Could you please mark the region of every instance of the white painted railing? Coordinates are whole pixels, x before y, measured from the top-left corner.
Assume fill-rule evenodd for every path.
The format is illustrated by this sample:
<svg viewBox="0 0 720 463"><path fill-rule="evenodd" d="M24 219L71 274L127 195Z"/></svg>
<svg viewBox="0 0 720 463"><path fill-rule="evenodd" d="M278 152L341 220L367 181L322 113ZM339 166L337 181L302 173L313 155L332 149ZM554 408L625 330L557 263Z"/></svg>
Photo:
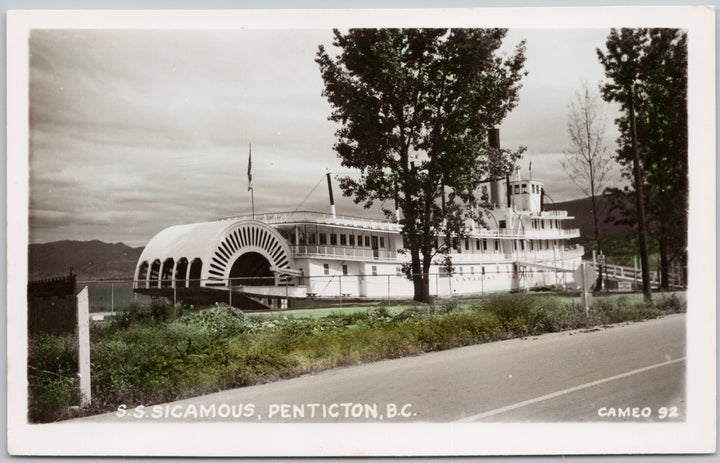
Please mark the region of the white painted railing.
<svg viewBox="0 0 720 463"><path fill-rule="evenodd" d="M256 214L255 217L246 215L222 218L218 220L257 220L272 225L290 223L309 222L323 224L391 231L399 231L401 228L399 224L386 220L365 218L348 216L343 216L307 211L299 211L295 212L283 212L263 214Z"/></svg>
<svg viewBox="0 0 720 463"><path fill-rule="evenodd" d="M366 248L354 248L337 246L315 245L293 245L291 247L294 257L306 257L310 256L315 257L347 258L354 259L385 260L397 260L397 252L379 249L377 250Z"/></svg>

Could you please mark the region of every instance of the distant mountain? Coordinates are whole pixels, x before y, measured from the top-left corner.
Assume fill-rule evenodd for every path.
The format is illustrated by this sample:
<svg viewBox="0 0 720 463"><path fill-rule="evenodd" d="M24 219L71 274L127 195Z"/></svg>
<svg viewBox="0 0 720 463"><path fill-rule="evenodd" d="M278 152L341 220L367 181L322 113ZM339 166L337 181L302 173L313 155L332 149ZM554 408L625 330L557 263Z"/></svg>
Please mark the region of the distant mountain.
<svg viewBox="0 0 720 463"><path fill-rule="evenodd" d="M573 216L572 227L580 229L581 236L578 241L588 249L587 244L592 242L594 238L592 206L592 202L590 198L583 198L576 200L546 204L546 208L550 210L563 210L567 211L569 216ZM596 203L598 207L598 227L600 236L605 237L623 235L634 231L633 227L626 225L617 225L611 222L607 224L606 220L610 206L609 201L606 197L601 196L596 198Z"/></svg>
<svg viewBox="0 0 720 463"><path fill-rule="evenodd" d="M133 248L121 243L105 243L97 240L89 241L73 241L66 240L40 244L30 244L28 249L29 263L29 281L67 275L72 267L79 280L131 279L134 274L134 269L143 248Z"/></svg>

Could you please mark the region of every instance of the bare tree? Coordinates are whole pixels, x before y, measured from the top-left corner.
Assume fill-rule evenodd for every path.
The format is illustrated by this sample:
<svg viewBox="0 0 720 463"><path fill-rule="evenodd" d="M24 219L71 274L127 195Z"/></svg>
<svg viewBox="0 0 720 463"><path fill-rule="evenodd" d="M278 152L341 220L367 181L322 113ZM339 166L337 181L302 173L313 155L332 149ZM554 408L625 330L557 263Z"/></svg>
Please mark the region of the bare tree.
<svg viewBox="0 0 720 463"><path fill-rule="evenodd" d="M597 250L599 247L598 215L596 197L603 192L610 177L613 161L612 156L604 142L607 120L603 113L598 95L590 90L586 81L581 90L576 92L575 99L569 104L568 123L568 133L572 146L565 154L565 159L562 163L563 170L585 195L591 199L594 225L594 238Z"/></svg>

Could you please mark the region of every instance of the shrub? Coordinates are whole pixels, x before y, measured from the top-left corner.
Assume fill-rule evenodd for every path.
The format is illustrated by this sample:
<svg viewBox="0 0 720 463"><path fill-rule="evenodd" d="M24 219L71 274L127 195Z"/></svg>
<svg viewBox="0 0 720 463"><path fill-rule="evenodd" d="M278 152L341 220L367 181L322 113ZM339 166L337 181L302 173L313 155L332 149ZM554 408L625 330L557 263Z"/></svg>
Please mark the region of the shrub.
<svg viewBox="0 0 720 463"><path fill-rule="evenodd" d="M519 331L523 333L528 330L532 311L536 303L534 297L523 293L515 293L517 294L496 295L490 296L484 305L498 320L502 328L508 331Z"/></svg>
<svg viewBox="0 0 720 463"><path fill-rule="evenodd" d="M37 370L42 370L51 371L58 374L65 374L69 373L73 374L77 371L78 361L78 345L77 337L73 334L39 334L29 339L28 352L28 365Z"/></svg>
<svg viewBox="0 0 720 463"><path fill-rule="evenodd" d="M175 319L178 313L182 313L182 309L174 307L163 299L153 299L150 305L132 303L124 310L119 312L110 320L105 329L108 330L124 329L134 324L144 324L168 321Z"/></svg>
<svg viewBox="0 0 720 463"><path fill-rule="evenodd" d="M28 360L29 402L28 419L32 422L43 422L54 421L68 415L67 408L79 404L79 389L76 376L78 365L77 338L72 334L40 334L29 339L28 352Z"/></svg>
<svg viewBox="0 0 720 463"><path fill-rule="evenodd" d="M687 311L687 305L686 300L682 299L675 294L671 294L670 296L664 296L660 298L661 299L654 304L657 309L667 313L681 313Z"/></svg>
<svg viewBox="0 0 720 463"><path fill-rule="evenodd" d="M195 327L204 331L209 337L214 339L224 337L230 337L248 331L250 327L247 319L242 311L236 308L224 304L220 304L211 308L194 313L181 318L180 320L188 326Z"/></svg>

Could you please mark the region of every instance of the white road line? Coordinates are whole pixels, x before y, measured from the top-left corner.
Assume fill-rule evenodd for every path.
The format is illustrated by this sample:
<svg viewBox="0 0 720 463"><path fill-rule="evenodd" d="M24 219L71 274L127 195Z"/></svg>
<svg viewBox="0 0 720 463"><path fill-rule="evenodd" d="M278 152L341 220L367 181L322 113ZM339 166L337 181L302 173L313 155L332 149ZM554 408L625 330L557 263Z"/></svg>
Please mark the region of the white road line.
<svg viewBox="0 0 720 463"><path fill-rule="evenodd" d="M630 376L657 368L669 365L686 360L687 356L652 365L613 376L576 386L538 397L510 405L474 415L457 420L456 422L471 422L506 412L512 410L574 392L601 384Z"/></svg>

